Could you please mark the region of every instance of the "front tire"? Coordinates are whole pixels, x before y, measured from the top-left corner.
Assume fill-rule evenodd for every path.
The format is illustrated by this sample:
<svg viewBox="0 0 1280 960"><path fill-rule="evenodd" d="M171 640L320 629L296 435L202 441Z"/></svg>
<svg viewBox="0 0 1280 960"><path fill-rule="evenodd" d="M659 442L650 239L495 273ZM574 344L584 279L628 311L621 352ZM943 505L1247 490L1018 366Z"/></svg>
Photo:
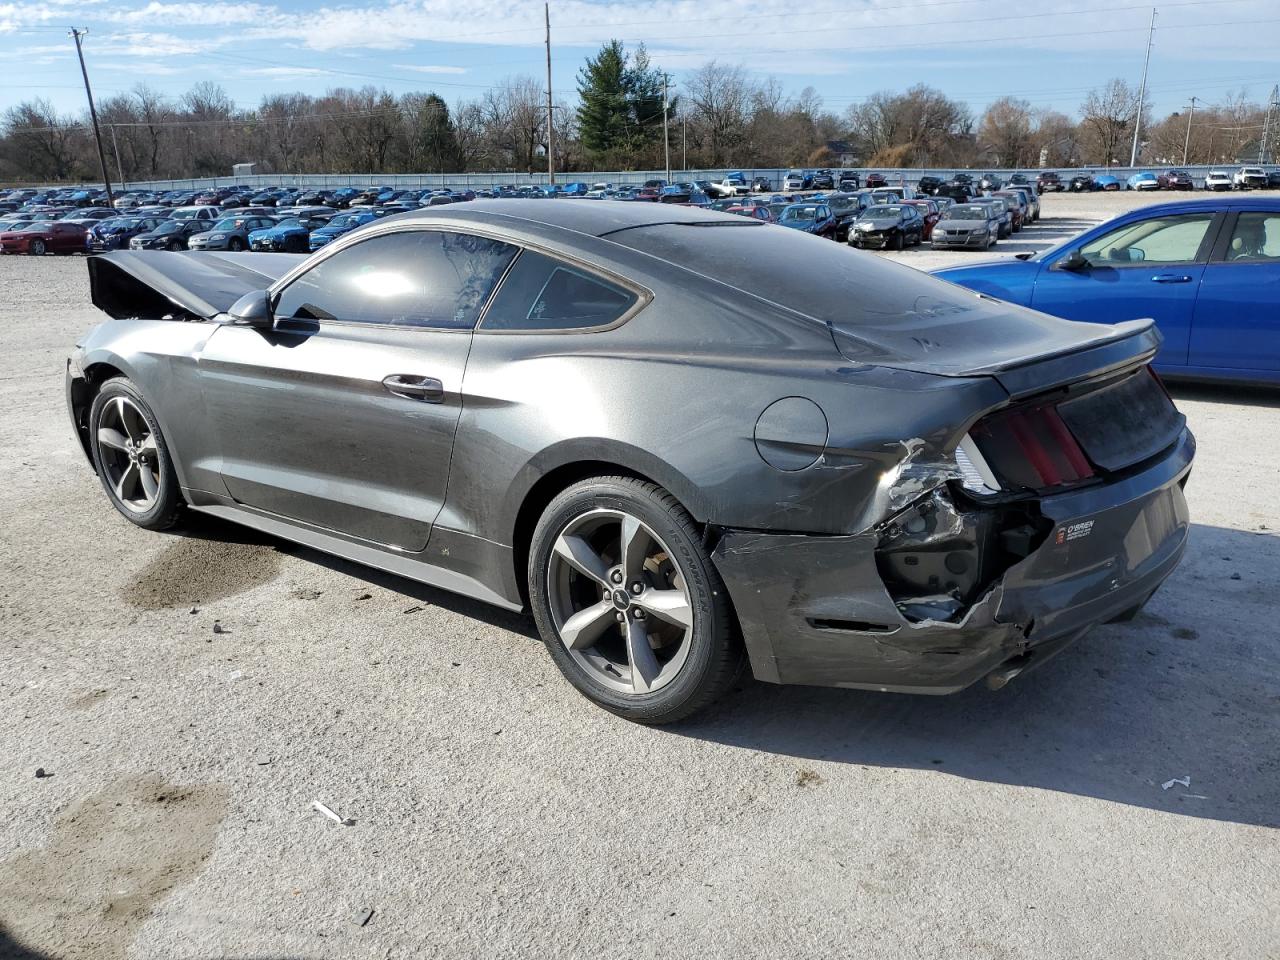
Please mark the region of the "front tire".
<svg viewBox="0 0 1280 960"><path fill-rule="evenodd" d="M167 248L170 252L179 252L184 249L183 245L179 242L175 240L168 243Z"/></svg>
<svg viewBox="0 0 1280 960"><path fill-rule="evenodd" d="M162 530L171 527L180 519L184 506L175 469L155 416L132 382L122 376L105 382L91 404L89 419L90 446L94 467L111 502L126 519L143 529Z"/></svg>
<svg viewBox="0 0 1280 960"><path fill-rule="evenodd" d="M29 255L36 256L43 256L46 252L46 246L43 240L36 239L31 241L28 249Z"/></svg>
<svg viewBox="0 0 1280 960"><path fill-rule="evenodd" d="M743 668L744 656L735 632L725 587L711 560L695 522L671 495L655 484L628 477L600 477L579 482L559 494L545 509L532 537L527 575L530 603L542 638L561 673L590 701L617 715L640 723L659 724L681 720L705 708L725 693Z"/></svg>
<svg viewBox="0 0 1280 960"><path fill-rule="evenodd" d="M228 249L232 252L242 252L245 247L244 242L237 237L233 237L228 244Z"/></svg>

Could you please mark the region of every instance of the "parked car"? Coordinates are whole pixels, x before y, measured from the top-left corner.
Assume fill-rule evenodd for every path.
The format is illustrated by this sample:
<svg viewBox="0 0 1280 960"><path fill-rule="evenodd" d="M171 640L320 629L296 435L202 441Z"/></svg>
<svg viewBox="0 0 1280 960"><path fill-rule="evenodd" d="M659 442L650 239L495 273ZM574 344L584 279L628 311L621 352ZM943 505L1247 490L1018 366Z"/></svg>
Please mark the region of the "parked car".
<svg viewBox="0 0 1280 960"><path fill-rule="evenodd" d="M812 173L802 170L789 170L783 178L782 191L797 191L810 189L812 184Z"/></svg>
<svg viewBox="0 0 1280 960"><path fill-rule="evenodd" d="M1210 170L1205 177L1205 189L1209 191L1221 191L1233 189L1234 183L1232 175L1223 170Z"/></svg>
<svg viewBox="0 0 1280 960"><path fill-rule="evenodd" d="M917 194L930 196L934 196L945 186L945 182L942 178L931 175L923 175L917 183L916 190Z"/></svg>
<svg viewBox="0 0 1280 960"><path fill-rule="evenodd" d="M344 238L311 258L166 257L153 264L119 252L89 259L93 301L109 318L84 335L66 362L70 422L114 510L139 528L167 529L192 512L215 516L514 611L529 608L550 656L569 682L600 707L640 723L688 718L734 686L745 662L761 680L939 694L989 678L1000 686L1101 623L1134 615L1179 563L1191 527L1182 488L1193 462L1194 438L1145 363L1157 337L1147 323L1114 329L1068 323L964 292L909 268L739 218L677 207L529 203L496 199L466 212L422 210Z"/></svg>
<svg viewBox="0 0 1280 960"><path fill-rule="evenodd" d="M965 202L981 194L971 174L961 172L957 174L939 189L936 195L949 197L957 202Z"/></svg>
<svg viewBox="0 0 1280 960"><path fill-rule="evenodd" d="M903 203L888 205L878 205L870 207L861 213L849 229L849 245L859 249L869 247L902 250L909 246L922 244L924 221L920 213L914 206Z"/></svg>
<svg viewBox="0 0 1280 960"><path fill-rule="evenodd" d="M811 184L812 189L817 190L836 190L836 178L832 171L827 169L819 169L814 172L812 177Z"/></svg>
<svg viewBox="0 0 1280 960"><path fill-rule="evenodd" d="M124 216L101 221L88 228L87 237L88 249L93 252L104 252L115 249L126 249L133 237L153 230L168 218L154 217L135 217Z"/></svg>
<svg viewBox="0 0 1280 960"><path fill-rule="evenodd" d="M844 243L849 241L849 229L860 213L870 205L869 197L842 192L830 193L824 199L835 220L835 229L833 233L833 240Z"/></svg>
<svg viewBox="0 0 1280 960"><path fill-rule="evenodd" d="M158 250L179 251L188 249L190 237L208 230L211 224L208 220L193 217L186 219L170 219L162 221L152 229L132 237L129 242L129 250Z"/></svg>
<svg viewBox="0 0 1280 960"><path fill-rule="evenodd" d="M21 222L0 234L0 254L24 254L39 256L49 253L70 253L85 252L87 248L87 230L82 224L60 221L36 220L27 222Z"/></svg>
<svg viewBox="0 0 1280 960"><path fill-rule="evenodd" d="M925 199L921 198L904 201L907 205L913 206L919 213L922 219L922 240L927 241L931 240L932 231L941 215L941 209L936 200L932 198Z"/></svg>
<svg viewBox="0 0 1280 960"><path fill-rule="evenodd" d="M1011 214L1011 232L1016 233L1021 231L1023 227L1031 222L1030 207L1026 200L1025 194L1020 191L1012 189L1003 189L994 192L991 196L1004 200Z"/></svg>
<svg viewBox="0 0 1280 960"><path fill-rule="evenodd" d="M1069 183L1069 192L1090 192L1096 189L1094 182L1094 178L1092 174L1085 173L1073 175Z"/></svg>
<svg viewBox="0 0 1280 960"><path fill-rule="evenodd" d="M859 176L855 172L841 171L838 180L836 189L841 192L849 192L856 191L861 188Z"/></svg>
<svg viewBox="0 0 1280 960"><path fill-rule="evenodd" d="M982 196L969 202L990 206L996 215L999 225L997 239L1003 239L1009 237L1013 233L1014 215L1010 206L1003 198Z"/></svg>
<svg viewBox="0 0 1280 960"><path fill-rule="evenodd" d="M326 225L332 218L328 216L310 215L312 216L286 216L271 227L251 232L248 236L249 246L252 251L261 252L303 253L309 252L309 236L311 232Z"/></svg>
<svg viewBox="0 0 1280 960"><path fill-rule="evenodd" d="M1092 179L1092 189L1096 191L1119 191L1122 185L1120 179L1114 175L1106 174L1095 175Z"/></svg>
<svg viewBox="0 0 1280 960"><path fill-rule="evenodd" d="M251 232L270 229L276 222L275 218L264 216L250 216L237 215L225 217L189 239L188 250L223 250L238 252L248 249L249 244L248 237Z"/></svg>
<svg viewBox="0 0 1280 960"><path fill-rule="evenodd" d="M1154 362L1161 375L1280 384L1280 325L1275 322L1275 290L1280 288L1280 200L1226 198L1216 201L1181 201L1144 207L1116 218L1044 252L1024 259L939 271L939 276L1002 299L1069 319L1121 324L1139 317L1153 317L1164 338Z"/></svg>
<svg viewBox="0 0 1280 960"><path fill-rule="evenodd" d="M767 222L773 222L773 218L767 205L751 205L735 204L726 208L723 212L751 218Z"/></svg>
<svg viewBox="0 0 1280 960"><path fill-rule="evenodd" d="M1005 191L1016 192L1022 196L1026 204L1026 210L1024 214L1024 221L1034 223L1040 219L1041 211L1040 199L1034 188L1024 185L1011 184L1006 186ZM1004 191L999 191L996 195L1002 195Z"/></svg>
<svg viewBox="0 0 1280 960"><path fill-rule="evenodd" d="M931 244L934 249L956 247L985 250L997 244L1001 229L1001 217L992 205L973 202L953 204L942 213L931 234Z"/></svg>
<svg viewBox="0 0 1280 960"><path fill-rule="evenodd" d="M110 207L88 207L72 209L61 215L56 219L84 223L90 223L97 221L111 219L119 216L118 211Z"/></svg>
<svg viewBox="0 0 1280 960"><path fill-rule="evenodd" d="M1263 189L1267 188L1267 174L1262 168L1245 166L1239 169L1233 176L1233 187L1238 190Z"/></svg>
<svg viewBox="0 0 1280 960"><path fill-rule="evenodd" d="M750 192L768 193L773 191L773 185L771 180L765 176L755 176L750 183Z"/></svg>
<svg viewBox="0 0 1280 960"><path fill-rule="evenodd" d="M865 180L865 187L870 188L875 188L888 186L888 178L882 173L877 172L867 173Z"/></svg>
<svg viewBox="0 0 1280 960"><path fill-rule="evenodd" d="M1019 172L1011 175L1005 187L1024 187L1031 191L1034 196L1038 191L1037 182L1025 174Z"/></svg>
<svg viewBox="0 0 1280 960"><path fill-rule="evenodd" d="M198 219L212 222L221 218L222 212L217 207L209 205L192 205L176 207L172 212L172 218L176 220Z"/></svg>
<svg viewBox="0 0 1280 960"><path fill-rule="evenodd" d="M1156 174L1152 172L1136 172L1128 177L1125 183L1125 190L1156 190L1160 188L1160 181Z"/></svg>
<svg viewBox="0 0 1280 960"><path fill-rule="evenodd" d="M1058 172L1050 171L1043 171L1038 174L1036 182L1040 193L1053 192L1062 192L1067 188Z"/></svg>
<svg viewBox="0 0 1280 960"><path fill-rule="evenodd" d="M359 227L371 223L385 215L381 209L352 211L335 216L326 223L310 232L308 240L309 250L314 251Z"/></svg>
<svg viewBox="0 0 1280 960"><path fill-rule="evenodd" d="M781 226L807 233L834 239L836 228L836 222L829 205L824 202L801 202L787 205L776 220Z"/></svg>
<svg viewBox="0 0 1280 960"><path fill-rule="evenodd" d="M1280 189L1280 169L1273 170L1268 173L1267 189Z"/></svg>
<svg viewBox="0 0 1280 960"><path fill-rule="evenodd" d="M1157 178L1160 189L1169 190L1194 190L1194 181L1188 173L1180 170L1166 170L1158 174Z"/></svg>
<svg viewBox="0 0 1280 960"><path fill-rule="evenodd" d="M989 173L985 173L980 178L978 182L978 187L981 192L986 193L993 192L1003 187L1003 180L995 174Z"/></svg>

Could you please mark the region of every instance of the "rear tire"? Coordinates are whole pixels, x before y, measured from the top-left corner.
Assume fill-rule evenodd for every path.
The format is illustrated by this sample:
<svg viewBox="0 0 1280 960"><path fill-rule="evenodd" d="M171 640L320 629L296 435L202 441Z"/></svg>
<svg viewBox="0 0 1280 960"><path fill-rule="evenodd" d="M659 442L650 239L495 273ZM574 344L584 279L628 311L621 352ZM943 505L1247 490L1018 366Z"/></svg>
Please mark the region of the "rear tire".
<svg viewBox="0 0 1280 960"><path fill-rule="evenodd" d="M93 464L109 500L126 519L145 530L164 530L177 523L185 507L175 469L155 415L134 385L127 378L117 377L104 383L92 403L88 419L90 444Z"/></svg>
<svg viewBox="0 0 1280 960"><path fill-rule="evenodd" d="M672 723L702 710L725 693L738 676L746 660L735 630L726 590L692 518L670 494L654 484L629 477L599 477L578 482L555 497L542 514L531 541L527 575L530 604L542 639L565 678L593 703L623 718L646 724Z"/></svg>

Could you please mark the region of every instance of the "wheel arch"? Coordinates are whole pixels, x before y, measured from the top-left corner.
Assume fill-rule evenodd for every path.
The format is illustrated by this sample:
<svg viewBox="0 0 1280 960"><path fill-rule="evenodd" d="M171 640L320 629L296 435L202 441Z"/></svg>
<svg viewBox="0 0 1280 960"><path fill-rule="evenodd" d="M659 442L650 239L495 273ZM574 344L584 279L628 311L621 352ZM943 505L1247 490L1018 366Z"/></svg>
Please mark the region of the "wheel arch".
<svg viewBox="0 0 1280 960"><path fill-rule="evenodd" d="M572 441L552 448L529 462L513 481L508 513L514 578L524 602L528 603L526 570L534 528L549 503L561 492L576 483L593 477L624 476L652 483L664 489L673 496L698 524L705 524L710 518L710 506L694 484L680 472L648 452L623 444L597 438L592 440Z"/></svg>

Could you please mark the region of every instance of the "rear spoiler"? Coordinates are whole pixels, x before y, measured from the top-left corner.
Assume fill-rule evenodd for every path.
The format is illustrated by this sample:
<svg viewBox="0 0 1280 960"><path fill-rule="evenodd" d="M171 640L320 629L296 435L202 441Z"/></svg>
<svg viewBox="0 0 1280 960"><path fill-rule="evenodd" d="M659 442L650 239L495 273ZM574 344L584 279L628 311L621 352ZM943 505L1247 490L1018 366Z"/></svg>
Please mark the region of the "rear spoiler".
<svg viewBox="0 0 1280 960"><path fill-rule="evenodd" d="M1115 337L1085 349L1038 358L1029 363L991 371L992 375L1010 395L1011 399L1017 400L1086 378L1095 377L1150 362L1164 338L1151 318L1128 321L1114 325Z"/></svg>
<svg viewBox="0 0 1280 960"><path fill-rule="evenodd" d="M112 318L139 318L160 319L179 314L206 320L225 312L245 294L267 288L301 261L302 256L290 254L146 251L117 251L88 259L92 302Z"/></svg>

